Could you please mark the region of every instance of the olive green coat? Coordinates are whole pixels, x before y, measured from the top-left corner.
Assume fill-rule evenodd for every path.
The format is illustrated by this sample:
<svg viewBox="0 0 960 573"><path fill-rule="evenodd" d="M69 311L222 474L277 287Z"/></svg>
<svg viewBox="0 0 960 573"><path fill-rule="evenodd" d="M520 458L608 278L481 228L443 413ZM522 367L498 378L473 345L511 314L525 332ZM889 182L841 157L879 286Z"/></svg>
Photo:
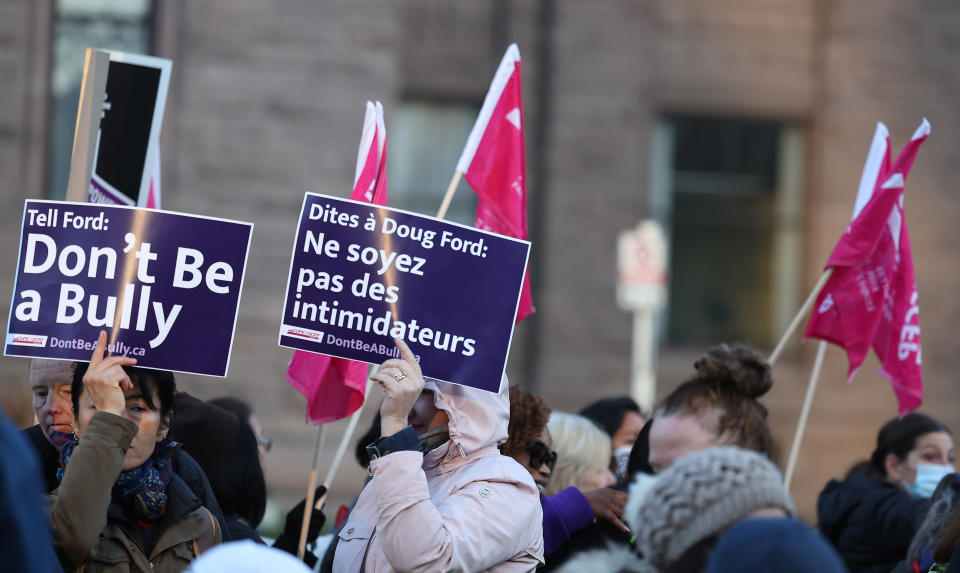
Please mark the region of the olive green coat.
<svg viewBox="0 0 960 573"><path fill-rule="evenodd" d="M124 456L138 430L138 426L125 418L104 412L96 412L82 438L72 454L61 484L53 497L51 520L56 548L66 571L121 572L135 571L180 572L205 549L221 542L220 524L175 473L167 489L168 498L166 514L156 523L155 541L149 555L143 551L137 541L138 525L125 517L119 506L112 503L112 488L121 471Z"/></svg>

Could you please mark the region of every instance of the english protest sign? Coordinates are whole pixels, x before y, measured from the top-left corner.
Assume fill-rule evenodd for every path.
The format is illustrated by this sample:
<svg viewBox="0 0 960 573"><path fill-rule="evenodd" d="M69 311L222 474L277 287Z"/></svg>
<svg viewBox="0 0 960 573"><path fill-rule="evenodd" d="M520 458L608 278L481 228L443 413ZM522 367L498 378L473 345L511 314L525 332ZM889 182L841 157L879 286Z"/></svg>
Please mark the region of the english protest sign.
<svg viewBox="0 0 960 573"><path fill-rule="evenodd" d="M224 377L227 372L250 239L253 224L192 215L119 206L27 200L24 208L16 278L6 336L4 355L88 361L101 329L109 332L109 353L136 357L139 366Z"/></svg>
<svg viewBox="0 0 960 573"><path fill-rule="evenodd" d="M402 338L417 356L425 376L496 392L506 364L530 243L430 217L355 201L306 193L295 238L279 339L282 346L373 363L399 356L392 338Z"/></svg>

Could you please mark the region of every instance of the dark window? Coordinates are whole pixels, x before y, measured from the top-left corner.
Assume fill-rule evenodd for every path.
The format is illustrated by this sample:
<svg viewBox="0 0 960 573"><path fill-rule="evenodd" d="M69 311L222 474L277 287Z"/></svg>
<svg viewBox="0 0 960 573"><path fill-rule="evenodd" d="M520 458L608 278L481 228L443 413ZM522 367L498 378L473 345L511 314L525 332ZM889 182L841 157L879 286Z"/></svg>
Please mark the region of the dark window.
<svg viewBox="0 0 960 573"><path fill-rule="evenodd" d="M90 47L144 54L148 53L151 44L150 19L152 4L151 0L57 0L53 29L54 50L51 71L51 111L47 195L51 199L64 199L66 192L86 48Z"/></svg>
<svg viewBox="0 0 960 573"><path fill-rule="evenodd" d="M671 118L668 123L672 132L671 188L669 230L671 239L669 309L667 333L670 343L701 346L723 341L742 341L765 347L776 336L783 308L792 307L793 286L781 288L777 259L787 257L799 268L796 234L800 220L795 211L801 202L792 199L800 187L796 181L784 181L784 137L791 128L775 122L687 116ZM787 153L796 155L798 146L789 142ZM802 161L802 145L799 156L786 159Z"/></svg>
<svg viewBox="0 0 960 573"><path fill-rule="evenodd" d="M467 104L414 100L400 103L394 111L385 110L388 148L388 205L432 216L436 214L453 174L460 155L479 112L479 107ZM477 196L466 182L461 180L445 219L472 226L477 208Z"/></svg>

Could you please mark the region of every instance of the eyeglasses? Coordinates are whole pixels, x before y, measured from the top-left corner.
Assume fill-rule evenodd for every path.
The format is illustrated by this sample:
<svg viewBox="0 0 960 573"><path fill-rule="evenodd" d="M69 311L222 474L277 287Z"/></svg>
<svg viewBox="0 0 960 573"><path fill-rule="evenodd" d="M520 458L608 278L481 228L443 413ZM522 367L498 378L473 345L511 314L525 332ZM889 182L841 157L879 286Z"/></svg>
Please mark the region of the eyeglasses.
<svg viewBox="0 0 960 573"><path fill-rule="evenodd" d="M259 445L263 448L264 452L270 452L273 442L273 438L269 437L260 437L258 441Z"/></svg>
<svg viewBox="0 0 960 573"><path fill-rule="evenodd" d="M545 463L552 472L557 461L557 453L549 449L543 441L539 440L526 443L530 457L530 466L533 468L538 468Z"/></svg>

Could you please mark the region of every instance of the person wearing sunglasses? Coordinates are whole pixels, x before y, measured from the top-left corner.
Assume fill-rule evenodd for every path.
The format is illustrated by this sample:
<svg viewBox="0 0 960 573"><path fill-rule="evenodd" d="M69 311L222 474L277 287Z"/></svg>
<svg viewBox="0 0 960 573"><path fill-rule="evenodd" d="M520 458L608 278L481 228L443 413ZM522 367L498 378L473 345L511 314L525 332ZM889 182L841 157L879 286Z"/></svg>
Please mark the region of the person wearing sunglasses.
<svg viewBox="0 0 960 573"><path fill-rule="evenodd" d="M551 412L541 396L532 395L519 388L515 387L510 389L510 419L507 442L501 445L501 453L514 458L531 474L541 493L541 505L543 510L544 552L549 567L568 544L573 536L593 524L595 519L602 518L622 529L627 529L620 519L626 499L626 494L601 486L584 491L572 484L546 496L558 459L558 453L552 450L553 440L547 425Z"/></svg>

